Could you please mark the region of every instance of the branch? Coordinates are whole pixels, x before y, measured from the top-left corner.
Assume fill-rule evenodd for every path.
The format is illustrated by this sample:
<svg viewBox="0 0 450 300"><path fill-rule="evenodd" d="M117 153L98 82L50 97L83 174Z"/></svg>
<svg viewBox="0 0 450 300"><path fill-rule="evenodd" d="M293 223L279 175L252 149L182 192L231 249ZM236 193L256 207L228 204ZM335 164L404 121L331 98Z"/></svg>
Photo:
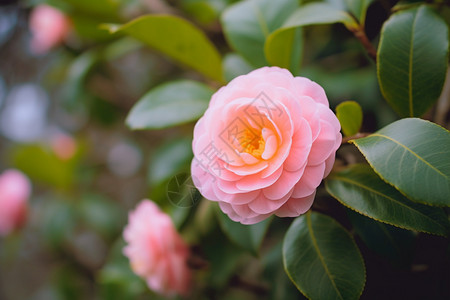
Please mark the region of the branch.
<svg viewBox="0 0 450 300"><path fill-rule="evenodd" d="M351 140L357 139L369 136L372 133L358 133L354 135L349 137L344 137L342 140L341 145L345 144L349 142Z"/></svg>
<svg viewBox="0 0 450 300"><path fill-rule="evenodd" d="M377 51L369 40L362 26L358 26L357 28L352 28L350 29L356 38L358 39L365 49L370 57L376 62Z"/></svg>

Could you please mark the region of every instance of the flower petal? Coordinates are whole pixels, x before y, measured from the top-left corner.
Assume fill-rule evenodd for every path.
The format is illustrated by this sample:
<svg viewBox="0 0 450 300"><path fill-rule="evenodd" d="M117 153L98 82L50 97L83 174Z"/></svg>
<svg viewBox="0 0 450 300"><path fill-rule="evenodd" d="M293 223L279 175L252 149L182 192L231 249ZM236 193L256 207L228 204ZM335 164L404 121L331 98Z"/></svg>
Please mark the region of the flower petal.
<svg viewBox="0 0 450 300"><path fill-rule="evenodd" d="M311 131L309 126L305 119L298 120L298 128L295 132L292 139L292 144L290 152L284 164L284 169L292 172L297 171L304 166L308 159L309 154L312 146L312 140Z"/></svg>
<svg viewBox="0 0 450 300"><path fill-rule="evenodd" d="M241 193L228 193L223 191L220 187L221 186L214 185L213 186L212 185L213 191L217 198L224 202L226 202L235 205L239 205L246 204L250 202L256 198L261 192L259 190Z"/></svg>
<svg viewBox="0 0 450 300"><path fill-rule="evenodd" d="M267 187L271 185L279 179L283 172L282 168L280 168L277 170L271 175L265 178L261 178L260 174L255 174L244 177L240 180L236 182L236 184L237 188L243 191L249 191L258 190Z"/></svg>
<svg viewBox="0 0 450 300"><path fill-rule="evenodd" d="M295 172L291 172L284 170L282 174L278 180L273 184L263 189L264 195L269 199L274 200L279 199L283 197L291 191L291 190L297 183L303 175L304 169Z"/></svg>
<svg viewBox="0 0 450 300"><path fill-rule="evenodd" d="M310 153L308 159L308 165L316 165L321 163L325 161L331 154L334 150L336 142L336 133L334 128L327 122L322 120L320 124L321 124L321 130L317 139L313 142Z"/></svg>
<svg viewBox="0 0 450 300"><path fill-rule="evenodd" d="M294 79L295 83L296 91L299 95L305 95L311 97L315 102L320 103L324 105L329 106L328 100L325 93L324 89L321 86L307 78L303 77L295 77Z"/></svg>
<svg viewBox="0 0 450 300"><path fill-rule="evenodd" d="M280 217L296 217L308 211L312 205L315 197L316 192L315 191L310 195L305 197L299 198L292 198L276 211L275 214Z"/></svg>
<svg viewBox="0 0 450 300"><path fill-rule="evenodd" d="M301 179L295 186L292 196L294 198L300 198L305 197L311 194L320 184L324 176L325 167L325 163L321 163L323 164L312 166L307 166Z"/></svg>
<svg viewBox="0 0 450 300"><path fill-rule="evenodd" d="M281 198L275 200L269 199L262 193L255 199L248 204L249 208L253 211L259 214L270 214L277 210L280 207L291 197L292 191L292 190L285 195Z"/></svg>

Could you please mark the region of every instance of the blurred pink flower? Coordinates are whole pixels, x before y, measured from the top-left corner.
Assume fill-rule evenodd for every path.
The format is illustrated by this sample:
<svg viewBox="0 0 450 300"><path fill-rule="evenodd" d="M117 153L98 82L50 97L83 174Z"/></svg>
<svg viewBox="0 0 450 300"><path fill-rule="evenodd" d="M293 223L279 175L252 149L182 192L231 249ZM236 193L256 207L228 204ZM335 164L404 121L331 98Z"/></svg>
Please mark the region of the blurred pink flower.
<svg viewBox="0 0 450 300"><path fill-rule="evenodd" d="M329 174L335 161L335 154L341 142L340 123L330 108L325 92L318 84L304 77L295 77L287 70L276 67L264 67L236 78L213 95L208 108L204 115L195 125L193 145L194 159L191 165L191 172L194 183L204 197L213 201L218 201L221 208L232 220L247 224L253 224L263 220L274 214L281 217L294 217L304 213L312 206L316 191L323 178Z"/></svg>
<svg viewBox="0 0 450 300"><path fill-rule="evenodd" d="M72 137L68 135L61 133L59 133L52 137L51 142L51 146L55 154L62 160L68 160L72 158L75 154L77 149L77 145L75 139Z"/></svg>
<svg viewBox="0 0 450 300"><path fill-rule="evenodd" d="M132 269L135 273L144 278L151 289L166 296L173 296L177 294L184 295L189 294L191 279L191 272L187 265L187 260L190 253L189 249L176 230L169 216L160 210L156 204L149 200L143 200L134 211L130 212L129 217L129 222L123 233L125 241L129 244L124 249L124 254L129 258Z"/></svg>
<svg viewBox="0 0 450 300"><path fill-rule="evenodd" d="M29 26L32 34L31 49L35 54L44 54L54 47L62 43L71 28L71 24L68 18L59 10L47 5L39 5L34 8L30 16Z"/></svg>
<svg viewBox="0 0 450 300"><path fill-rule="evenodd" d="M0 175L0 236L5 236L7 235L16 229L20 228L26 220L28 204L28 199L31 192L31 185L27 177L22 173L16 170L7 170Z"/></svg>

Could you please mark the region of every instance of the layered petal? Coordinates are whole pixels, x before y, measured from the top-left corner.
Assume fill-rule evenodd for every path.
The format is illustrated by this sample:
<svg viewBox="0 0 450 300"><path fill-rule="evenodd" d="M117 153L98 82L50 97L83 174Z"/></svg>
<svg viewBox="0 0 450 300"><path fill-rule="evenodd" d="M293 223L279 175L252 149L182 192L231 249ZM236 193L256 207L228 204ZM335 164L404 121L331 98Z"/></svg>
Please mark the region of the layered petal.
<svg viewBox="0 0 450 300"><path fill-rule="evenodd" d="M138 275L144 278L148 284L149 288L165 296L172 296L177 294L184 295L189 293L191 281L191 272L187 265L187 260L190 252L188 247L177 232L169 216L161 211L151 200L142 200L135 210L129 213L128 225L124 228L123 237L127 244L123 250L124 255L129 258L132 270Z"/></svg>
<svg viewBox="0 0 450 300"><path fill-rule="evenodd" d="M192 164L194 183L205 198L219 202L220 207L232 220L246 224L253 224L261 221L274 214L285 217L299 216L312 206L316 190L323 178L328 175L332 168L337 150L341 144L340 123L330 109L324 90L316 83L306 78L292 76L289 71L276 67L264 67L241 76L237 77L226 86L221 88L213 95L208 109L195 127L193 145L195 161L200 161L211 143L215 146L212 157L217 160L201 168L200 164ZM218 166L226 171L219 171Z"/></svg>

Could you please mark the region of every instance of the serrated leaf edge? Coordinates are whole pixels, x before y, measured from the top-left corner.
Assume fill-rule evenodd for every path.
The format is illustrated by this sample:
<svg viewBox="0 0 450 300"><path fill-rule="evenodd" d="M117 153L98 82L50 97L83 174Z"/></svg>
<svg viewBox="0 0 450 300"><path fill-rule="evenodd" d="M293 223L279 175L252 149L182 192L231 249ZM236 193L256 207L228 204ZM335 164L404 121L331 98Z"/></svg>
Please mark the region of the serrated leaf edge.
<svg viewBox="0 0 450 300"><path fill-rule="evenodd" d="M346 207L360 214L378 222L390 225L395 227L412 231L422 232L425 233L438 236L443 236L445 237L449 235L435 233L424 230L420 230L411 228L409 228L396 224L387 221L383 221L364 213L359 211L340 200L335 194L331 192L328 186L328 180L332 178L332 176L331 176L326 180L325 181L325 187L328 193L340 203ZM447 231L448 233L448 228Z"/></svg>

